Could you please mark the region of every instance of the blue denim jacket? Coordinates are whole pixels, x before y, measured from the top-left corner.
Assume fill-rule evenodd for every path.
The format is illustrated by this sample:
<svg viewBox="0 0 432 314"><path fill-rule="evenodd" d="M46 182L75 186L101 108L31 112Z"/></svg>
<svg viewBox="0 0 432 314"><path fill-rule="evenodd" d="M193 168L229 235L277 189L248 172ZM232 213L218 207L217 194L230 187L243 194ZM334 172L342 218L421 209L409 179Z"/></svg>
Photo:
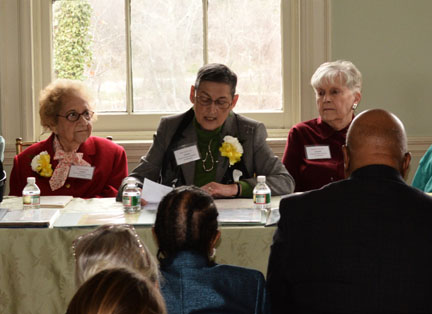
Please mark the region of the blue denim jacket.
<svg viewBox="0 0 432 314"><path fill-rule="evenodd" d="M264 276L260 271L229 265L209 265L205 257L193 251L185 251L178 253L172 260L166 260L161 263L162 278L161 283L161 290L166 302L168 314L183 313L269 313L269 305L267 301Z"/></svg>

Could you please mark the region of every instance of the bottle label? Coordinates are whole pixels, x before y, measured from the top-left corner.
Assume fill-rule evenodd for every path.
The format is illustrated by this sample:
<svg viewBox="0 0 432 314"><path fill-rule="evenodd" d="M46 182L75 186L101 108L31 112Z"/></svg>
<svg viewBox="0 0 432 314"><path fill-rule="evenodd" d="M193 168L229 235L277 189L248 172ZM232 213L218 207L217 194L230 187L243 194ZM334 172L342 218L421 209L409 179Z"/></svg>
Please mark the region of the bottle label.
<svg viewBox="0 0 432 314"><path fill-rule="evenodd" d="M140 203L140 197L139 195L135 196L125 196L127 195L123 196L122 202L124 206L138 206Z"/></svg>
<svg viewBox="0 0 432 314"><path fill-rule="evenodd" d="M270 193L267 193L263 194L254 194L254 203L257 204L269 204L271 201L271 197Z"/></svg>
<svg viewBox="0 0 432 314"><path fill-rule="evenodd" d="M38 195L26 195L22 197L23 201L23 205L40 205L40 196Z"/></svg>

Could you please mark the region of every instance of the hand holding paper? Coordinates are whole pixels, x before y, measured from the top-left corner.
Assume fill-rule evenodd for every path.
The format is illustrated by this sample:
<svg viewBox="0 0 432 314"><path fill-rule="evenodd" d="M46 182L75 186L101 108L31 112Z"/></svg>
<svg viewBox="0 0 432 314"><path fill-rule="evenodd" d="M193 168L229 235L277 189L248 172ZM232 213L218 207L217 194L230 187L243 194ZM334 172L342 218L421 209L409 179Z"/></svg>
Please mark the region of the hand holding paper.
<svg viewBox="0 0 432 314"><path fill-rule="evenodd" d="M146 209L154 209L155 204L157 208L157 204L161 201L163 197L171 191L172 191L172 187L170 187L163 185L157 183L153 181L146 178L144 180L141 197L147 204L145 206L149 206L150 207Z"/></svg>

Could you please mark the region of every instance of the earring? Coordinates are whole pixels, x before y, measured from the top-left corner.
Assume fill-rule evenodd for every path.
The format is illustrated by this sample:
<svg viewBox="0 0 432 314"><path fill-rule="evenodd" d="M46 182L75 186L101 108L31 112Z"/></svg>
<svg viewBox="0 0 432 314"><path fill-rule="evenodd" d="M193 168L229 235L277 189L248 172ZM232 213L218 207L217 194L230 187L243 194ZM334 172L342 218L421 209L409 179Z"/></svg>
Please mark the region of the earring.
<svg viewBox="0 0 432 314"><path fill-rule="evenodd" d="M213 248L212 253L210 256L210 259L214 259L216 255L216 248Z"/></svg>
<svg viewBox="0 0 432 314"><path fill-rule="evenodd" d="M352 107L353 110L357 110L356 109L358 105L357 103L354 103Z"/></svg>

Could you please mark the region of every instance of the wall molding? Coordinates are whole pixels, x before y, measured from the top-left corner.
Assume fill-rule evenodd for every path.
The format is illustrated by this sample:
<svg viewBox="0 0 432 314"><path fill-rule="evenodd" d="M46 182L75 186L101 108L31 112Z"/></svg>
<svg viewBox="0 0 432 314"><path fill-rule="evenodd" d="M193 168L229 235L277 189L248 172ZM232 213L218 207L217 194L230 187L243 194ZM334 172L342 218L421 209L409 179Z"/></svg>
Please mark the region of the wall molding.
<svg viewBox="0 0 432 314"><path fill-rule="evenodd" d="M426 151L432 144L432 137L430 136L428 137L408 137L408 147L413 157L422 157Z"/></svg>

